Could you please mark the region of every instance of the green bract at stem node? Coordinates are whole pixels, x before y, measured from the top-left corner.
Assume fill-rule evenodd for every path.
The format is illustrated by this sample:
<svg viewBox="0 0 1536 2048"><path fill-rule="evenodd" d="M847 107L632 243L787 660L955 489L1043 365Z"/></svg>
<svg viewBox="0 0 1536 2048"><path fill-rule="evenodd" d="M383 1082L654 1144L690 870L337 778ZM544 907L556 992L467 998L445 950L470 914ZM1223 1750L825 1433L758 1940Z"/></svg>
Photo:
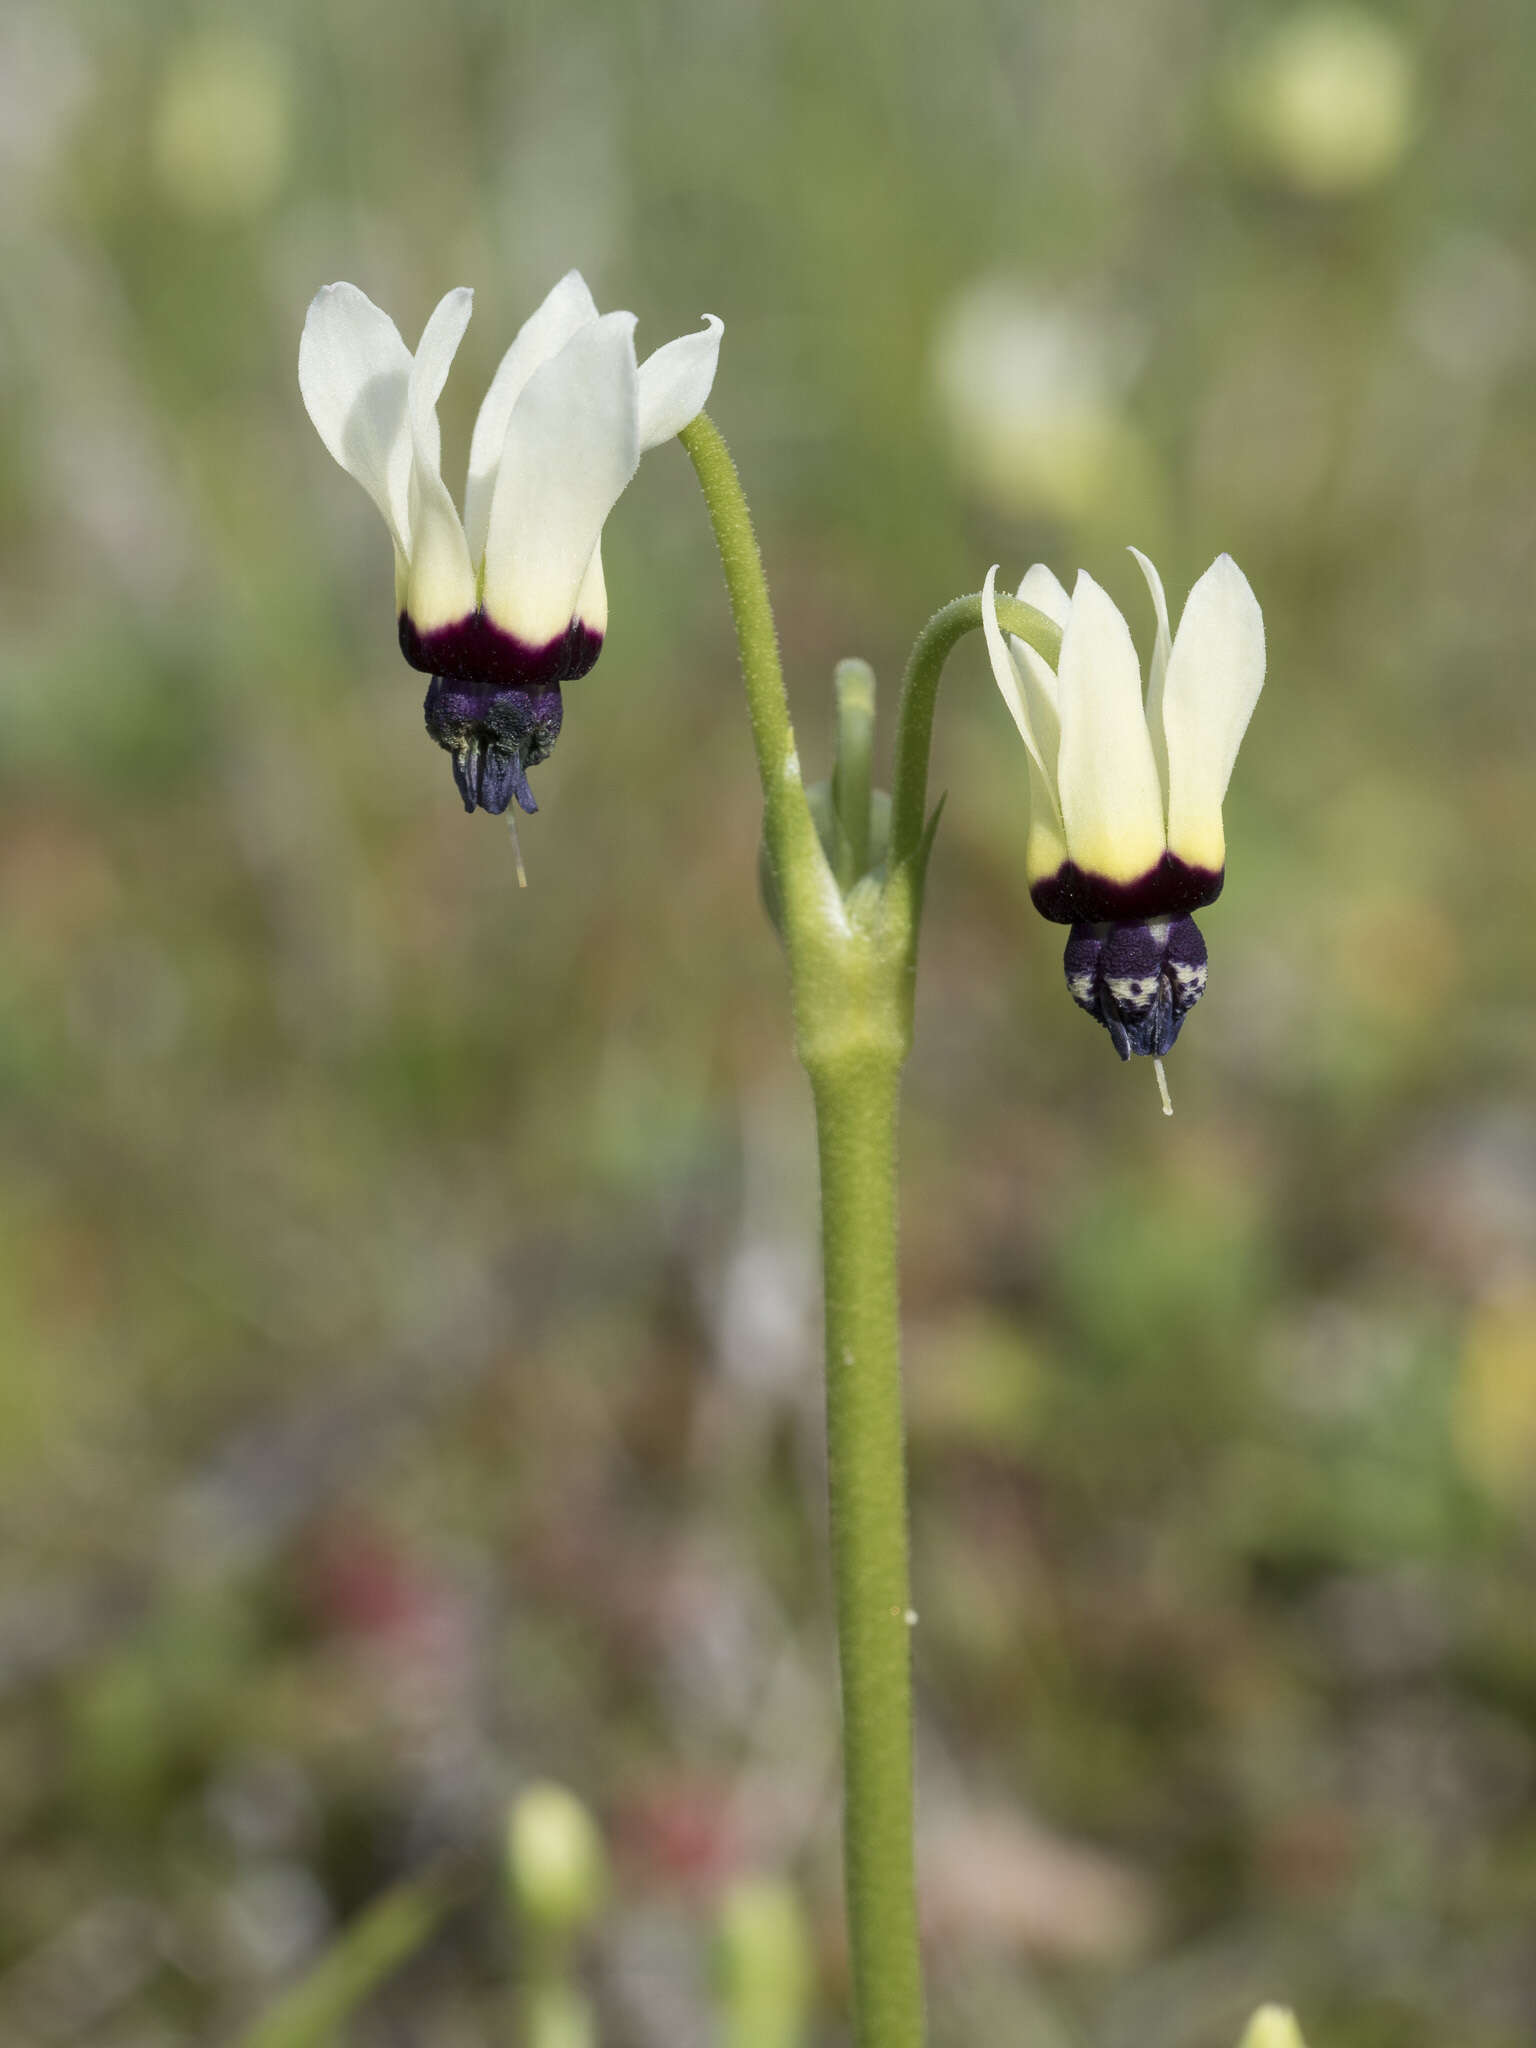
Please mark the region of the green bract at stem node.
<svg viewBox="0 0 1536 2048"><path fill-rule="evenodd" d="M847 659L838 664L834 674L836 710L835 764L831 784L832 811L840 828L834 870L844 896L871 867L871 759L875 718L876 681L873 669L863 660Z"/></svg>
<svg viewBox="0 0 1536 2048"><path fill-rule="evenodd" d="M830 778L807 785L805 794L827 864L854 924L867 924L871 911L881 907L885 865L888 853L891 803L888 793L871 787L871 757L877 687L873 670L863 661L851 659L839 663L834 678L836 713L833 771ZM781 938L786 938L784 910L765 832L759 855L759 879L765 908Z"/></svg>

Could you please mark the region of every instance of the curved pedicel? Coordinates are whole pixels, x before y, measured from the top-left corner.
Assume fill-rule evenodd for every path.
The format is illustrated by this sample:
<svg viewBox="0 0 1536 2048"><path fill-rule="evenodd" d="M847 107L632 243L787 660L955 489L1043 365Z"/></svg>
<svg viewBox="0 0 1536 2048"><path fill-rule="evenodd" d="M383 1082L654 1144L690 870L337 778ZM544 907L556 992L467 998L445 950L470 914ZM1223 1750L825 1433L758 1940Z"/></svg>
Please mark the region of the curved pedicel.
<svg viewBox="0 0 1536 2048"><path fill-rule="evenodd" d="M1056 923L1137 923L1164 918L1177 918L1215 902L1224 884L1224 868L1215 870L1189 864L1169 852L1150 869L1130 882L1117 882L1085 870L1069 860L1052 874L1030 883L1031 900L1042 916Z"/></svg>

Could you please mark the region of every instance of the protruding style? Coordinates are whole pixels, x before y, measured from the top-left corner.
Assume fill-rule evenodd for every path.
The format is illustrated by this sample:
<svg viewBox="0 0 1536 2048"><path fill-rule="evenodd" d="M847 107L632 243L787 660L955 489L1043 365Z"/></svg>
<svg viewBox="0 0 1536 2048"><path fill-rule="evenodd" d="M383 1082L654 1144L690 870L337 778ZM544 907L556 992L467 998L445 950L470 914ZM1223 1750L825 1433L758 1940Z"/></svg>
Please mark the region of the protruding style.
<svg viewBox="0 0 1536 2048"><path fill-rule="evenodd" d="M431 315L414 356L387 315L350 283L323 287L310 306L300 346L299 379L304 402L328 450L376 502L394 540L399 643L408 663L434 678L424 706L428 731L453 757L454 777L467 810L535 809L525 771L546 757L561 727L561 685L588 673L601 649L608 619L599 540L603 524L645 451L677 433L701 411L712 385L723 327L716 317L637 364L632 313L599 314L584 280L574 269L561 279L518 333L493 378L473 430L462 521L442 478L438 400L470 315L473 294L463 287L448 293Z"/></svg>
<svg viewBox="0 0 1536 2048"><path fill-rule="evenodd" d="M1133 548L1152 597L1156 630L1146 691L1129 629L1114 602L1084 571L1070 597L1048 567L1032 566L1017 594L1062 627L1061 655L1055 669L1032 647L998 627L994 567L983 586L983 622L995 677L1029 754L1030 820L1025 859L1031 897L1044 917L1072 926L1063 964L1072 998L1104 1024L1120 1057L1165 1055L1206 983L1206 947L1190 913L1220 895L1226 869L1221 808L1238 748L1263 684L1265 659L1262 617L1248 582L1230 556L1222 555L1194 585L1175 634L1171 633L1162 581L1150 560Z"/></svg>

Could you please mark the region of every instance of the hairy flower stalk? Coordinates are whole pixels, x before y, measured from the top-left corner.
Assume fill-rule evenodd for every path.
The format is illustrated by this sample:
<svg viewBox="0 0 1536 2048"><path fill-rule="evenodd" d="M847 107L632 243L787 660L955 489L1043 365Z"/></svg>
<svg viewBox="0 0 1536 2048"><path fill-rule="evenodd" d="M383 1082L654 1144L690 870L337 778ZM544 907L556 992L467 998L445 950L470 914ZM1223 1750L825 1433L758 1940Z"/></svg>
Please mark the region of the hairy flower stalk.
<svg viewBox="0 0 1536 2048"><path fill-rule="evenodd" d="M764 801L764 837L771 892L791 969L797 1049L811 1081L818 1129L825 1284L828 1452L843 1721L845 1871L855 2024L859 2048L920 2048L924 2027L914 1876L908 1562L896 1272L896 1114L900 1072L910 1041L910 987L922 853L893 871L853 873L858 849L871 847L867 751L873 678L848 671L839 693L843 745L824 819L832 844L842 847L841 878L829 860L804 786L786 699L766 581L738 475L718 431L703 414L682 435L705 496L730 596Z"/></svg>
<svg viewBox="0 0 1536 2048"><path fill-rule="evenodd" d="M928 749L939 669L954 640L982 625L980 597L961 600L941 613L918 644L902 690L896 788L889 803L870 783L875 677L863 662L843 662L836 677L837 751L830 783L806 790L788 712L767 585L738 475L714 423L702 414L681 434L706 498L730 595L763 794L767 893L790 963L797 1050L809 1077L817 1121L825 1298L828 1461L842 1697L845 1873L856 2036L861 2048L918 2048L925 2034L913 1857L910 1601L897 1273L896 1137L900 1074L910 1046L918 929L933 822L925 816ZM1002 601L1005 623L1054 656L1061 636L1051 621L1022 602Z"/></svg>
<svg viewBox="0 0 1536 2048"><path fill-rule="evenodd" d="M1204 985L1205 947L1188 911L1215 899L1225 874L1220 802L1265 670L1262 623L1246 580L1226 556L1194 588L1176 636L1170 634L1160 578L1141 556L1159 627L1146 702L1128 630L1105 594L1083 575L1071 600L1047 570L1032 570L1015 598L996 596L994 570L982 593L946 605L918 635L901 688L893 792L888 807L869 781L875 679L864 663L841 663L837 676L837 756L830 783L805 789L788 713L766 580L737 473L718 431L702 413L681 434L705 494L730 594L763 793L767 898L789 955L798 1052L810 1079L817 1120L825 1287L828 1450L843 1712L845 1873L856 2035L861 2048L918 2048L924 2028L914 1880L908 1566L897 1275L896 1124L901 1069L908 1051L924 876L938 814L927 815L928 766L937 689L947 655L967 632L984 629L998 682L1028 748L1032 806L1026 858L1036 907L1071 926L1066 965L1072 995L1103 1022L1122 1057L1165 1052Z"/></svg>

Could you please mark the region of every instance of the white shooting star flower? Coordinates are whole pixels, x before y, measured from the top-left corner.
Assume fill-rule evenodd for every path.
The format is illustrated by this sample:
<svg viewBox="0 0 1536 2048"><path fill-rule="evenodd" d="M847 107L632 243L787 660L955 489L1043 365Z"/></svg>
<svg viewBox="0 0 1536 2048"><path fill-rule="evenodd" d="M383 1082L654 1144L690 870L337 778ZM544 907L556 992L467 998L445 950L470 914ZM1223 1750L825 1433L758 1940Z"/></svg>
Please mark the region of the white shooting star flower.
<svg viewBox="0 0 1536 2048"><path fill-rule="evenodd" d="M1133 549L1151 595L1157 627L1145 697L1138 658L1125 619L1101 587L1081 571L1071 597L1045 565L1031 567L1017 593L1062 628L1061 654L1054 669L1034 648L999 629L993 568L984 583L983 622L994 675L1029 753L1030 817L1025 866L1032 898L1044 917L1071 926L1064 962L1073 1000L1104 1024L1121 1056L1167 1053L1206 982L1206 947L1190 913L1215 900L1224 883L1225 849L1221 809L1236 755L1262 686L1266 665L1260 608L1241 569L1223 554L1194 585L1174 634L1159 573L1145 556Z"/></svg>
<svg viewBox="0 0 1536 2048"><path fill-rule="evenodd" d="M433 677L425 705L428 731L453 757L453 773L467 810L535 809L525 770L546 757L561 727L560 685L588 673L601 649L608 616L599 542L604 522L645 452L681 431L703 408L712 386L723 327L716 317L637 364L631 312L600 314L581 275L572 269L516 334L491 383L473 429L462 521L442 477L437 401L470 316L472 292L450 291L431 314L414 356L387 315L348 282L323 287L309 308L300 345L299 382L305 405L328 450L379 506L394 542L399 642L407 662Z"/></svg>

